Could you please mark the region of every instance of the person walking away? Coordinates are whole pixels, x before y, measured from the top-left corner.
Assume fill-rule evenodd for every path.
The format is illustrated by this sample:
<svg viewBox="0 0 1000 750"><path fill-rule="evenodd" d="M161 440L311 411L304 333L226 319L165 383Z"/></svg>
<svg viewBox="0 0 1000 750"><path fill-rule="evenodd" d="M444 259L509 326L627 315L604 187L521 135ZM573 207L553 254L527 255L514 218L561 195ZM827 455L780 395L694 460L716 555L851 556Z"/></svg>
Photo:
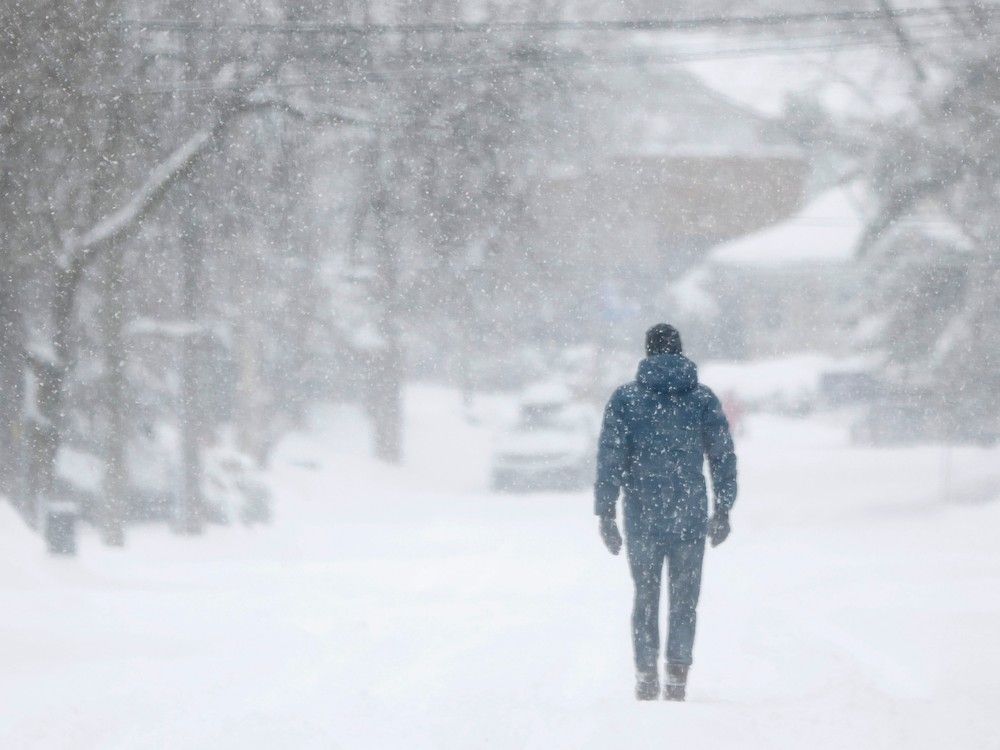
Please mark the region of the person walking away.
<svg viewBox="0 0 1000 750"><path fill-rule="evenodd" d="M659 608L663 567L667 565L669 608L663 699L684 701L688 674L691 665L706 536L714 547L726 540L730 532L730 513L737 496L737 464L731 432L718 397L706 386L699 383L696 365L683 355L680 334L672 325L658 324L646 331L646 358L640 362L635 380L616 389L605 409L598 449L595 506L601 536L610 553L617 555L623 543L616 520L618 497L623 495L623 514L628 563L634 586L632 633L636 679L635 698L646 701L659 697ZM708 512L708 493L702 465L707 457L714 498L711 518Z"/></svg>

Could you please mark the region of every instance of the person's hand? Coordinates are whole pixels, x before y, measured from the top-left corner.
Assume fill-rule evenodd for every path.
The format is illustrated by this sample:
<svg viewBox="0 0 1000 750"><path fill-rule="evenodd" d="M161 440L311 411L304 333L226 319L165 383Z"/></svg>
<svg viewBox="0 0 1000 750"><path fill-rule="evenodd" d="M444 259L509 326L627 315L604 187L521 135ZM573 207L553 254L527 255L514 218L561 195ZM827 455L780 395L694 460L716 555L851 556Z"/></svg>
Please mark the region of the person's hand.
<svg viewBox="0 0 1000 750"><path fill-rule="evenodd" d="M729 536L731 529L728 512L722 511L716 511L709 521L708 530L709 538L713 548L723 543Z"/></svg>
<svg viewBox="0 0 1000 750"><path fill-rule="evenodd" d="M600 534L604 544L612 555L617 555L621 549L622 543L622 539L614 516L600 517Z"/></svg>

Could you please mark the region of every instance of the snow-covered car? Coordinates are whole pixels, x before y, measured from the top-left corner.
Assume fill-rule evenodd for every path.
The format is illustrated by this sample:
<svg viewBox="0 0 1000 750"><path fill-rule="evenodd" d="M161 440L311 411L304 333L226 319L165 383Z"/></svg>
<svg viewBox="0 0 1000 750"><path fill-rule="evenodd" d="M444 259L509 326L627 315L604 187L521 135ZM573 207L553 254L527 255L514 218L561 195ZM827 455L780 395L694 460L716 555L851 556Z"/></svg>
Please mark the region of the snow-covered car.
<svg viewBox="0 0 1000 750"><path fill-rule="evenodd" d="M492 489L499 491L574 490L588 486L593 480L596 445L597 420L589 408L573 401L567 389L549 384L529 390L521 401L517 422L498 437L492 460Z"/></svg>

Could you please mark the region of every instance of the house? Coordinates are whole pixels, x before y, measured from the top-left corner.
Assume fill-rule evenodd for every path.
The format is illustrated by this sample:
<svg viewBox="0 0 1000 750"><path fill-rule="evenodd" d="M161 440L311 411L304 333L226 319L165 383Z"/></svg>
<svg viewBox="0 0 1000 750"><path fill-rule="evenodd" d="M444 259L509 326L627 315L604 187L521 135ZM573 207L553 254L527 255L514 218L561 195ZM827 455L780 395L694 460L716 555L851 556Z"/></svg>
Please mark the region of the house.
<svg viewBox="0 0 1000 750"><path fill-rule="evenodd" d="M719 244L708 253L704 262L669 289L668 298L678 316L700 330L699 338L710 343L707 354L730 358L765 358L801 352L843 354L849 349L848 315L859 288L860 276L853 257L865 227L864 194L861 185L855 184L829 189L812 199L787 219L739 238Z"/></svg>
<svg viewBox="0 0 1000 750"><path fill-rule="evenodd" d="M593 296L595 315L601 315L607 299L615 299L615 309L634 308L636 318L657 313L650 301L656 299L666 282L679 277L714 246L779 221L800 205L808 165L799 148L775 120L742 106L710 89L692 74L678 67L654 66L613 71L603 80L591 103L603 141L550 173L539 187L535 208L539 249L556 259L569 259L570 272L578 275L575 288ZM609 284L614 287L613 295L601 290Z"/></svg>

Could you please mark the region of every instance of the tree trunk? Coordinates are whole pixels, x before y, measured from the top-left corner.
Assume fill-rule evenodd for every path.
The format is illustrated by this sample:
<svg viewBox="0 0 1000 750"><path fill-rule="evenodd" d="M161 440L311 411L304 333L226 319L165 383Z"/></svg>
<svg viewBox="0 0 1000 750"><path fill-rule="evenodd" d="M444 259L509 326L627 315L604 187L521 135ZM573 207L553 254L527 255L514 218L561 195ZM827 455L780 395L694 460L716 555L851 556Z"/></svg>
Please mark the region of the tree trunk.
<svg viewBox="0 0 1000 750"><path fill-rule="evenodd" d="M376 158L376 166L379 191L374 204L377 260L376 265L376 282L382 307L379 323L380 346L375 355L375 364L372 383L371 401L376 458L397 465L402 459L402 403L403 361L399 331L398 277L397 254L389 236L385 180L381 172L381 166Z"/></svg>
<svg viewBox="0 0 1000 750"><path fill-rule="evenodd" d="M189 229L181 239L182 261L182 305L181 316L187 329L181 341L180 364L180 407L181 467L182 478L177 516L177 531L187 534L199 534L203 531L204 511L201 484L202 479L201 462L201 417L199 402L197 367L198 363L197 351L200 337L197 331L197 297L198 275L200 266L198 248L192 233Z"/></svg>
<svg viewBox="0 0 1000 750"><path fill-rule="evenodd" d="M400 463L402 456L402 430L401 359L398 345L395 341L395 334L391 334L393 338L392 343L386 342L376 355L375 370L372 397L372 412L375 448L375 454L378 459L393 464ZM384 328L382 336L386 336Z"/></svg>
<svg viewBox="0 0 1000 750"><path fill-rule="evenodd" d="M17 281L14 264L5 254L5 259L0 272L0 493L8 495L17 507L23 510L25 501L22 484L23 440L22 422L24 391L24 330L17 299Z"/></svg>
<svg viewBox="0 0 1000 750"><path fill-rule="evenodd" d="M107 433L105 437L105 466L104 485L98 515L98 521L102 539L106 545L119 547L125 544L124 516L127 499L126 436L126 395L125 366L126 354L123 333L124 303L123 296L123 251L116 247L105 259L104 350L107 376L106 387Z"/></svg>
<svg viewBox="0 0 1000 750"><path fill-rule="evenodd" d="M255 305L248 301L247 308L240 311L240 319L235 330L235 355L238 371L234 409L237 446L252 457L261 466L265 461L270 443L267 425L268 421L267 408L268 402L265 386L260 375L261 335Z"/></svg>
<svg viewBox="0 0 1000 750"><path fill-rule="evenodd" d="M36 410L27 428L28 460L26 489L32 511L33 525L50 541L50 551L60 553L73 553L75 549L75 528L72 520L78 512L67 499L55 496L56 463L62 439L65 420L64 407L66 378L71 366L72 344L72 315L82 270L81 266L73 264L57 272L52 311L53 339L53 361L38 361L34 363L36 383ZM56 545L52 534L57 528L60 538Z"/></svg>

